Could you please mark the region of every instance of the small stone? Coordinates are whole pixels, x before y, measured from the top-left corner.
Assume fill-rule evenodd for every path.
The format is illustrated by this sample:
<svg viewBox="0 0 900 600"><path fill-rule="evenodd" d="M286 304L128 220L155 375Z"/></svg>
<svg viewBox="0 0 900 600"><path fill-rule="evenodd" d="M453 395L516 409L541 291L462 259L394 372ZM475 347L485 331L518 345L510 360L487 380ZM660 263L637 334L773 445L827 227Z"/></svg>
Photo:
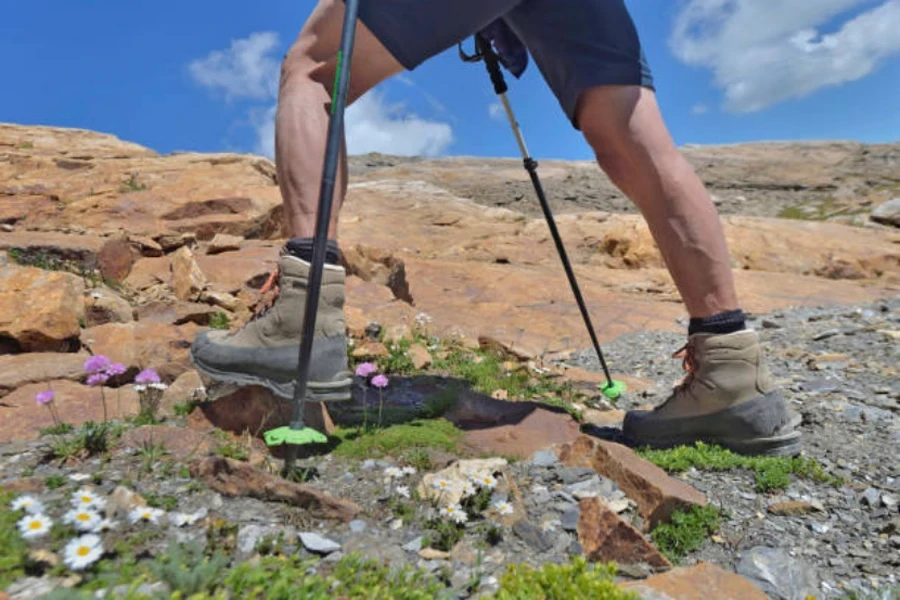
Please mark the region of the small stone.
<svg viewBox="0 0 900 600"><path fill-rule="evenodd" d="M228 234L216 233L210 242L206 252L209 255L219 254L223 252L240 250L241 246L243 242L243 238L238 236Z"/></svg>
<svg viewBox="0 0 900 600"><path fill-rule="evenodd" d="M350 522L349 525L350 530L354 533L361 533L365 531L367 524L361 520L357 519Z"/></svg>
<svg viewBox="0 0 900 600"><path fill-rule="evenodd" d="M865 490L862 495L862 502L869 505L871 507L875 507L879 506L880 495L878 490L870 487Z"/></svg>
<svg viewBox="0 0 900 600"><path fill-rule="evenodd" d="M884 506L890 509L895 508L898 504L898 500L897 496L889 493L885 493L881 495L881 500Z"/></svg>
<svg viewBox="0 0 900 600"><path fill-rule="evenodd" d="M610 501L607 505L609 509L618 514L623 512L629 508L629 501L626 499L619 499Z"/></svg>
<svg viewBox="0 0 900 600"><path fill-rule="evenodd" d="M418 553L422 548L423 537L421 536L415 538L403 546L403 549L409 552L414 552Z"/></svg>
<svg viewBox="0 0 900 600"><path fill-rule="evenodd" d="M537 505L541 505L545 504L551 500L551 494L547 488L543 486L536 486L531 490L531 494L530 498L533 504Z"/></svg>
<svg viewBox="0 0 900 600"><path fill-rule="evenodd" d="M770 513L781 516L801 516L816 511L816 507L811 503L803 501L789 501L787 502L780 502L769 505L768 510Z"/></svg>
<svg viewBox="0 0 900 600"><path fill-rule="evenodd" d="M900 535L892 535L894 536L890 536L889 540L892 546L896 548L900 548Z"/></svg>
<svg viewBox="0 0 900 600"><path fill-rule="evenodd" d="M549 550L553 547L553 543L548 538L541 530L531 523L525 520L520 520L513 527L513 532L517 535L537 552L545 552Z"/></svg>
<svg viewBox="0 0 900 600"><path fill-rule="evenodd" d="M340 544L313 532L301 532L299 535L301 542L308 551L326 555L340 550L341 546Z"/></svg>
<svg viewBox="0 0 900 600"><path fill-rule="evenodd" d="M551 450L544 449L538 451L532 456L531 461L532 464L537 467L549 467L558 464L559 461L556 453Z"/></svg>
<svg viewBox="0 0 900 600"><path fill-rule="evenodd" d="M839 335L841 332L837 329L830 329L819 333L813 336L812 339L814 341L819 341L833 337Z"/></svg>
<svg viewBox="0 0 900 600"><path fill-rule="evenodd" d="M817 576L813 567L804 561L790 555L783 549L770 547L758 546L742 553L736 568L736 572L750 580L767 593L776 598L802 599L811 596L815 597L818 592Z"/></svg>
<svg viewBox="0 0 900 600"><path fill-rule="evenodd" d="M562 513L560 520L563 529L570 531L575 531L577 530L580 514L580 510L578 506L574 506Z"/></svg>
<svg viewBox="0 0 900 600"><path fill-rule="evenodd" d="M810 524L810 529L814 532L821 535L827 533L831 529L832 525L827 522L821 522L815 521Z"/></svg>
<svg viewBox="0 0 900 600"><path fill-rule="evenodd" d="M428 547L426 548L422 548L418 553L421 558L428 560L447 560L451 555L447 552Z"/></svg>
<svg viewBox="0 0 900 600"><path fill-rule="evenodd" d="M763 319L761 323L762 327L766 329L778 329L782 327L776 322L772 320L768 319Z"/></svg>
<svg viewBox="0 0 900 600"><path fill-rule="evenodd" d="M579 500L590 497L605 496L613 491L613 487L608 480L602 481L599 476L595 475L587 480L582 481L566 486L565 490Z"/></svg>
<svg viewBox="0 0 900 600"><path fill-rule="evenodd" d="M559 469L557 473L560 480L565 484L571 484L583 480L596 474L593 468L587 467L568 467Z"/></svg>

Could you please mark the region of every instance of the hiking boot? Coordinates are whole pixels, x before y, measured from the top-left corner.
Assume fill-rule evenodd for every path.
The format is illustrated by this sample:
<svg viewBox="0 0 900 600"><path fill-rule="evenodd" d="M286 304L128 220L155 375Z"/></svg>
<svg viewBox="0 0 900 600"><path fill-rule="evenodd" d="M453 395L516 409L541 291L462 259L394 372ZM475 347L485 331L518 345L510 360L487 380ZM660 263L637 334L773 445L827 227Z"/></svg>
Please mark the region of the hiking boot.
<svg viewBox="0 0 900 600"><path fill-rule="evenodd" d="M661 448L692 444L697 441L720 445L740 454L795 455L800 452L800 432L793 430L800 422L799 415L789 410L783 397L774 384L763 357L757 334L750 329L722 335L698 334L690 336L688 343L672 356L682 358L687 375L662 404L651 411L631 411L625 415L623 434L634 445Z"/></svg>
<svg viewBox="0 0 900 600"><path fill-rule="evenodd" d="M213 330L199 334L192 345L191 358L199 372L219 382L238 386L262 385L283 398L293 398L310 268L309 263L283 251L278 261L277 280L277 294L273 303L257 314L241 329L231 332ZM324 264L307 387L307 398L313 401L350 400L352 376L348 368L345 322L343 315L345 271L343 267Z"/></svg>

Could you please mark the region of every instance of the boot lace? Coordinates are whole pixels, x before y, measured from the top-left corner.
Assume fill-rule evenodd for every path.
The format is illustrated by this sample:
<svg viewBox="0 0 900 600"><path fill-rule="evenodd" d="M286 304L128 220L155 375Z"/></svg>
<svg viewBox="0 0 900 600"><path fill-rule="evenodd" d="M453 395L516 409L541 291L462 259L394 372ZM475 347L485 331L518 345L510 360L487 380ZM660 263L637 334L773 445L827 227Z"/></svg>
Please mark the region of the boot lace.
<svg viewBox="0 0 900 600"><path fill-rule="evenodd" d="M694 345L690 341L672 354L672 358L682 358L682 368L686 373L681 382L674 386L673 391L663 403L657 409L661 408L677 397L679 393L691 385L698 367Z"/></svg>
<svg viewBox="0 0 900 600"><path fill-rule="evenodd" d="M267 280L260 289L260 300L257 304L254 312L250 319L251 322L262 317L273 307L279 293L278 279L281 272L277 266L270 274Z"/></svg>

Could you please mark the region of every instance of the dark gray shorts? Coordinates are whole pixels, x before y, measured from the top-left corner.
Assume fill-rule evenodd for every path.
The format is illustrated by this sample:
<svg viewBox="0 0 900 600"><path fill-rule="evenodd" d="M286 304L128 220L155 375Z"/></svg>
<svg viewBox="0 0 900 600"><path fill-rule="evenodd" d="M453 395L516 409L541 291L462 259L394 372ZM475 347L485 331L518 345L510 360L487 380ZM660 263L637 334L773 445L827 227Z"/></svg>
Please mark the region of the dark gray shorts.
<svg viewBox="0 0 900 600"><path fill-rule="evenodd" d="M575 111L580 94L588 88L600 85L639 85L653 89L652 74L643 52L636 28L623 0L361 0L359 18L407 70L412 70L428 59L464 41L501 16L527 47L531 56L576 130Z"/></svg>

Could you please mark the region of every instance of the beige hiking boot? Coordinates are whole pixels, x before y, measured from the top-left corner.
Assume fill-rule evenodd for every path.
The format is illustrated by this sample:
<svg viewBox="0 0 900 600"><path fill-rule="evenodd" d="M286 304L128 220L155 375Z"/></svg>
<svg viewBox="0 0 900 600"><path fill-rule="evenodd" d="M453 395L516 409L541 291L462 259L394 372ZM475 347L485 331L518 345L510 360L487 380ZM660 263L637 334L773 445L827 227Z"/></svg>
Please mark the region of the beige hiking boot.
<svg viewBox="0 0 900 600"><path fill-rule="evenodd" d="M652 411L631 411L626 415L623 427L624 436L634 445L661 448L692 444L697 441L720 445L743 454L795 455L800 452L800 432L794 430L801 418L789 410L784 399L775 386L765 363L757 334L750 329L720 335L698 334L690 336L688 343L673 356L682 358L687 375L664 402Z"/></svg>
<svg viewBox="0 0 900 600"><path fill-rule="evenodd" d="M262 385L284 398L292 398L298 367L300 339L306 299L310 264L283 251L278 261L277 294L273 304L253 317L245 326L233 332L207 331L197 336L191 348L191 358L199 372L219 382L235 386ZM314 401L350 400L352 376L348 368L347 347L344 314L344 296L345 271L343 267L324 264L307 389L307 398Z"/></svg>

